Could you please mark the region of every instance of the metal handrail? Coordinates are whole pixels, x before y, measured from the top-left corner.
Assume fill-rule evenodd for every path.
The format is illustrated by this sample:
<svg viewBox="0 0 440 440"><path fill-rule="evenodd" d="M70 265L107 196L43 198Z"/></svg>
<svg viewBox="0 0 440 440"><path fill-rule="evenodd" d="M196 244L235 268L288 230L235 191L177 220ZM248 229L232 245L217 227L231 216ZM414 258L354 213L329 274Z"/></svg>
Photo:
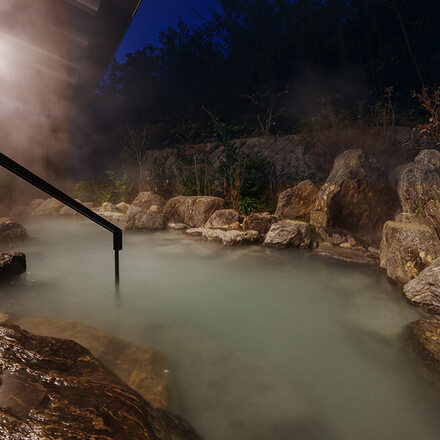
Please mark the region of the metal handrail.
<svg viewBox="0 0 440 440"><path fill-rule="evenodd" d="M11 172L59 201L90 220L113 233L113 248L115 252L115 276L116 282L119 282L119 251L123 249L123 243L122 230L115 225L80 203L60 190L25 168L2 153L0 153L0 165Z"/></svg>

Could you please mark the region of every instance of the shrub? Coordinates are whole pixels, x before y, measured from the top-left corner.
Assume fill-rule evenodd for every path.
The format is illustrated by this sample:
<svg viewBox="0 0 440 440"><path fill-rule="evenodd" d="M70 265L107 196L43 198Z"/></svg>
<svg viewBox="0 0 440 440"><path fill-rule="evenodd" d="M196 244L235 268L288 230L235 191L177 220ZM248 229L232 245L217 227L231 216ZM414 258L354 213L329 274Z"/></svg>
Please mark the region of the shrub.
<svg viewBox="0 0 440 440"><path fill-rule="evenodd" d="M239 213L243 214L248 215L252 212L259 211L260 207L259 201L255 198L249 197L244 197L239 201L237 209Z"/></svg>
<svg viewBox="0 0 440 440"><path fill-rule="evenodd" d="M417 130L423 139L433 143L438 147L440 147L440 87L431 92L428 88L424 88L420 94L414 92L413 96L417 98L428 116L428 122L417 125Z"/></svg>

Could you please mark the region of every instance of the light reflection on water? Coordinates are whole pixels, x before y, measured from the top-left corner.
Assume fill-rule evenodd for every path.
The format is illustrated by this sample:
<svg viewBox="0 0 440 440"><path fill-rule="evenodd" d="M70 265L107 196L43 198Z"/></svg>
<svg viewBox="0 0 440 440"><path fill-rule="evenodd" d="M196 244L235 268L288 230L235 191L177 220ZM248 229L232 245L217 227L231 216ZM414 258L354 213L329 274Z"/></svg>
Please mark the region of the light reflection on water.
<svg viewBox="0 0 440 440"><path fill-rule="evenodd" d="M207 440L273 440L294 439L345 440L438 439L440 434L440 395L423 376L407 347L404 335L406 325L421 315L406 303L400 293L377 268L352 265L297 250L273 251L256 247L230 248L189 238L180 232L128 235L121 256L121 283L117 293L113 279L112 235L86 222L63 220L44 220L27 224L29 232L36 238L20 247L27 254L29 273L19 281L1 288L0 311L25 315L49 315L101 327L121 337L153 346L163 351L170 366L172 409L189 420Z"/></svg>

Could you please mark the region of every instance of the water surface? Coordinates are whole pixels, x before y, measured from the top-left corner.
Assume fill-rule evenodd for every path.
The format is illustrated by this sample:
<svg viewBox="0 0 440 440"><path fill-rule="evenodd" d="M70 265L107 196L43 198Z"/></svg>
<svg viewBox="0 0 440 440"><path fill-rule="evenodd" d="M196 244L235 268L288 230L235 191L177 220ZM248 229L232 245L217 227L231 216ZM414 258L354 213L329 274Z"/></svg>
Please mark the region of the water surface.
<svg viewBox="0 0 440 440"><path fill-rule="evenodd" d="M400 292L377 268L339 262L305 251L291 250L277 251L255 247L229 248L187 237L179 232L127 235L121 258L121 285L117 291L113 281L112 235L87 222L60 219L33 221L25 226L35 239L20 246L28 257L28 274L14 283L1 286L0 312L24 315L49 315L59 318L79 321L105 329L120 337L150 345L163 351L170 367L172 410L188 419L207 440L280 440L289 439L346 440L438 440L440 436L440 393L425 376L407 347L405 329L408 323L420 317L419 312L404 301Z"/></svg>

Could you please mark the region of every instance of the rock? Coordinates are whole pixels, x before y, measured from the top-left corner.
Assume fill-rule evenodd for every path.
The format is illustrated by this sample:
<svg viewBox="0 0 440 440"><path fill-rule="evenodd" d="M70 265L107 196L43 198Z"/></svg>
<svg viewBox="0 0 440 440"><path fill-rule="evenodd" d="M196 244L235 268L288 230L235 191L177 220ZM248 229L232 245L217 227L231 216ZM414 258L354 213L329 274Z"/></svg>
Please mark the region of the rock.
<svg viewBox="0 0 440 440"><path fill-rule="evenodd" d="M403 211L423 215L425 205L431 200L437 200L440 196L440 176L438 172L428 169L423 168L421 165L410 164L401 171L398 186L398 191Z"/></svg>
<svg viewBox="0 0 440 440"><path fill-rule="evenodd" d="M186 224L192 228L202 227L216 210L223 209L224 204L224 200L218 197L206 196L178 196L169 200L165 206L164 211L165 218L169 222Z"/></svg>
<svg viewBox="0 0 440 440"><path fill-rule="evenodd" d="M124 229L126 225L127 221L127 216L124 214L117 212L98 212L99 215L112 223L122 229Z"/></svg>
<svg viewBox="0 0 440 440"><path fill-rule="evenodd" d="M35 211L46 201L43 199L34 199L30 204L26 211L27 216L28 215L32 215L34 211Z"/></svg>
<svg viewBox="0 0 440 440"><path fill-rule="evenodd" d="M343 261L352 263L365 264L375 264L375 258L373 258L367 253L361 251L348 248L328 246L324 245L313 251L320 255L337 259Z"/></svg>
<svg viewBox="0 0 440 440"><path fill-rule="evenodd" d="M14 252L4 253L0 252L0 280L3 281L22 274L26 271L26 258L24 254L19 252Z"/></svg>
<svg viewBox="0 0 440 440"><path fill-rule="evenodd" d="M316 239L321 243L328 243L334 246L339 246L343 245L347 247L348 244L351 247L364 248L363 244L360 239L356 238L351 234L347 231L339 229L325 228L317 228L315 234Z"/></svg>
<svg viewBox="0 0 440 440"><path fill-rule="evenodd" d="M431 171L435 171L433 170L440 171L440 151L433 149L424 149L418 154L414 161L415 164L421 166L425 169Z"/></svg>
<svg viewBox="0 0 440 440"><path fill-rule="evenodd" d="M395 222L400 223L420 224L424 224L427 225L427 223L425 219L415 214L411 213L405 213L403 212L398 214L395 218Z"/></svg>
<svg viewBox="0 0 440 440"><path fill-rule="evenodd" d="M240 214L236 211L232 209L221 209L223 210L218 210L213 213L209 218L203 227L212 229L217 228L226 228L230 227L235 224L239 223L241 219Z"/></svg>
<svg viewBox="0 0 440 440"><path fill-rule="evenodd" d="M5 206L0 204L0 217L5 217L9 215L9 211Z"/></svg>
<svg viewBox="0 0 440 440"><path fill-rule="evenodd" d="M351 249L352 247L352 246L349 242L345 242L343 243L342 243L338 246L345 249Z"/></svg>
<svg viewBox="0 0 440 440"><path fill-rule="evenodd" d="M186 440L199 438L189 425L178 417L161 410L156 409L107 369L86 349L74 341L43 336L36 336L11 323L2 323L0 327L0 360L3 392L0 401L0 430L2 438L15 439L105 439L119 440L136 439L169 440Z"/></svg>
<svg viewBox="0 0 440 440"><path fill-rule="evenodd" d="M254 230L258 232L263 235L267 233L274 222L278 221L277 216L267 213L252 213L243 221L243 228L249 230Z"/></svg>
<svg viewBox="0 0 440 440"><path fill-rule="evenodd" d="M187 235L194 237L201 237L203 233L204 229L205 228L190 228L185 231Z"/></svg>
<svg viewBox="0 0 440 440"><path fill-rule="evenodd" d="M65 206L60 210L59 215L65 217L74 216L79 215L76 211L71 208L67 206Z"/></svg>
<svg viewBox="0 0 440 440"><path fill-rule="evenodd" d="M4 217L0 219L0 244L5 245L3 244L8 244L14 241L19 240L26 239L27 235L26 229L21 225L16 222L10 218Z"/></svg>
<svg viewBox="0 0 440 440"><path fill-rule="evenodd" d="M424 218L426 213L425 211L429 202L440 200L440 152L433 150L423 150L418 155L412 164L407 165L400 173L398 179L398 192L403 212L412 213ZM431 209L430 215L434 214L437 218L438 212ZM440 218L434 220L434 225L440 222Z"/></svg>
<svg viewBox="0 0 440 440"><path fill-rule="evenodd" d="M421 306L427 311L440 314L440 258L437 258L414 279L407 283L404 287L404 292L407 298L414 304Z"/></svg>
<svg viewBox="0 0 440 440"><path fill-rule="evenodd" d="M225 245L235 245L250 244L258 242L260 239L260 234L256 231L249 230L245 231L231 230L213 229L201 228L201 234L204 239L223 243Z"/></svg>
<svg viewBox="0 0 440 440"><path fill-rule="evenodd" d="M114 373L156 408L166 409L168 405L167 387L169 374L165 372L167 368L161 353L150 347L134 344L109 334L105 331L76 322L64 321L45 316L34 316L17 319L13 322L28 331L38 335L55 337L72 340L80 344L88 350L107 368Z"/></svg>
<svg viewBox="0 0 440 440"><path fill-rule="evenodd" d="M426 221L432 228L440 239L440 200L431 200L426 203L424 210L424 217Z"/></svg>
<svg viewBox="0 0 440 440"><path fill-rule="evenodd" d="M130 206L128 203L124 202L121 202L117 204L116 207L119 211L123 213L127 213Z"/></svg>
<svg viewBox="0 0 440 440"><path fill-rule="evenodd" d="M49 198L44 201L29 215L36 216L56 216L60 214L61 209L65 207L65 205L53 198Z"/></svg>
<svg viewBox="0 0 440 440"><path fill-rule="evenodd" d="M411 339L418 352L422 354L423 358L428 362L430 366L434 368L437 373L440 373L440 317L434 316L415 321L410 324L409 328Z"/></svg>
<svg viewBox="0 0 440 440"><path fill-rule="evenodd" d="M370 258L380 261L380 251L374 247L370 246L371 247L368 247L367 251Z"/></svg>
<svg viewBox="0 0 440 440"><path fill-rule="evenodd" d="M140 208L145 211L149 210L153 206L163 207L166 201L160 196L150 191L147 192L142 192L138 194L138 195L132 203L132 205L136 206Z"/></svg>
<svg viewBox="0 0 440 440"><path fill-rule="evenodd" d="M386 182L386 178L376 166L373 161L368 158L362 150L348 150L338 156L335 161L331 172L327 180L318 192L315 205L310 216L310 223L317 227L333 227L340 228L355 232L362 231L376 231L383 225L384 221L393 217L398 206L398 199L395 190Z"/></svg>
<svg viewBox="0 0 440 440"><path fill-rule="evenodd" d="M288 220L283 220L273 224L270 229L265 238L264 243L265 246L274 247L286 247L309 248L313 247L312 232L310 226L308 223L300 221Z"/></svg>
<svg viewBox="0 0 440 440"><path fill-rule="evenodd" d="M108 202L104 202L101 206L98 211L101 213L121 213L121 212L117 207L115 204Z"/></svg>
<svg viewBox="0 0 440 440"><path fill-rule="evenodd" d="M166 225L164 217L161 213L149 210L145 211L139 207L132 205L129 209L127 215L127 221L125 227L126 230L136 231L140 231L157 230L164 229Z"/></svg>
<svg viewBox="0 0 440 440"><path fill-rule="evenodd" d="M188 229L188 225L181 223L168 223L167 226L168 229L179 230L184 230Z"/></svg>
<svg viewBox="0 0 440 440"><path fill-rule="evenodd" d="M305 180L294 187L286 190L279 195L278 202L275 215L282 219L310 219L310 213L314 206L318 192L318 188L309 180Z"/></svg>
<svg viewBox="0 0 440 440"><path fill-rule="evenodd" d="M161 212L161 207L164 202L164 200L158 195L152 192L140 192L129 208L127 214L127 219L126 230L137 231L159 230L166 228L166 222L164 216Z"/></svg>
<svg viewBox="0 0 440 440"><path fill-rule="evenodd" d="M384 225L380 250L380 266L386 270L388 276L392 279L400 283L406 284L412 279L418 276L420 272L432 263L436 258L440 257L440 242L433 230L428 226L424 224L414 223L400 223L393 221L388 221Z"/></svg>

